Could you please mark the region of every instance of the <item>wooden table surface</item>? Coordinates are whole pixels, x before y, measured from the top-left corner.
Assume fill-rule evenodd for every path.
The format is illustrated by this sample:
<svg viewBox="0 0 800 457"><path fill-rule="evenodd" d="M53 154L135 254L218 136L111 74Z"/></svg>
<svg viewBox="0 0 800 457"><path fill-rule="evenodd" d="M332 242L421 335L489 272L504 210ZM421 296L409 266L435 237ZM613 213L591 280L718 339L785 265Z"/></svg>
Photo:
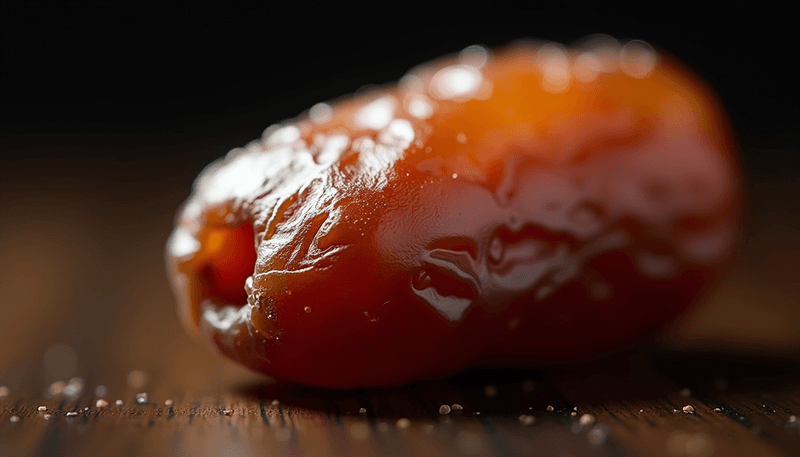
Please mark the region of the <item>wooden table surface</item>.
<svg viewBox="0 0 800 457"><path fill-rule="evenodd" d="M437 455L536 456L779 456L800 455L800 372L795 362L726 360L674 354L641 353L580 370L550 372L495 370L473 371L449 379L381 390L330 391L277 384L242 373L215 360L160 371L107 374L106 370L87 371L82 390L75 379L66 385L72 395L43 393L41 387L14 385L0 403L0 455L213 455L340 456L353 455L428 456ZM100 397L110 404L98 407Z"/></svg>
<svg viewBox="0 0 800 457"><path fill-rule="evenodd" d="M800 450L800 227L797 204L800 186L791 167L797 152L793 143L750 145L768 159L748 169L750 197L748 232L742 253L727 282L698 310L682 317L644 348L579 367L524 370L475 370L446 379L381 390L329 391L277 384L226 361L186 335L179 325L163 268L163 247L176 209L205 158L188 167L187 158L211 142L237 144L242 140L174 133L145 136L124 132L75 138L56 135L19 136L3 148L12 155L47 153L50 162L0 167L0 392L0 455L111 455L438 456L799 456ZM132 159L122 162L93 153L91 162L79 161L85 148L114 151L123 148ZM170 150L169 158L154 164L136 162L137 155L152 158L154 149Z"/></svg>

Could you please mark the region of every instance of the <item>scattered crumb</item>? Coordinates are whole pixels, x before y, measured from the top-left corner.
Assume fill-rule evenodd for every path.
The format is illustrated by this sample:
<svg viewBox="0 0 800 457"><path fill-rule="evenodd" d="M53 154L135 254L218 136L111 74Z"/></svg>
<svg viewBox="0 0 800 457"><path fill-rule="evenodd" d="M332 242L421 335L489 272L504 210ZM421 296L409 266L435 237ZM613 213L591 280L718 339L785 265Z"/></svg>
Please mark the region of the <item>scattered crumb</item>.
<svg viewBox="0 0 800 457"><path fill-rule="evenodd" d="M362 407L362 408L359 409L359 413L363 414L367 412L367 410L366 409Z"/></svg>
<svg viewBox="0 0 800 457"><path fill-rule="evenodd" d="M123 406L123 404L124 404L122 400L119 399L115 401L116 406Z"/></svg>
<svg viewBox="0 0 800 457"><path fill-rule="evenodd" d="M78 415L78 412L77 412L69 411L71 412L66 412L66 416L69 417L74 417Z"/></svg>
<svg viewBox="0 0 800 457"><path fill-rule="evenodd" d="M84 407L84 411L89 411L89 407Z"/></svg>
<svg viewBox="0 0 800 457"><path fill-rule="evenodd" d="M526 379L522 384L522 390L525 392L532 392L534 391L536 386L534 381L530 379Z"/></svg>
<svg viewBox="0 0 800 457"><path fill-rule="evenodd" d="M148 376L147 373L141 370L134 370L129 372L127 376L127 381L129 386L134 389L140 389L146 385L148 380Z"/></svg>
<svg viewBox="0 0 800 457"><path fill-rule="evenodd" d="M234 411L231 409L224 409L220 411L223 412L221 413L227 416L231 416L232 415Z"/></svg>
<svg viewBox="0 0 800 457"><path fill-rule="evenodd" d="M167 399L164 401L164 405L169 407L173 406L174 403L172 399Z"/></svg>
<svg viewBox="0 0 800 457"><path fill-rule="evenodd" d="M410 419L406 418L399 418L396 423L396 427L400 429L404 429L408 428L411 424L411 423Z"/></svg>
<svg viewBox="0 0 800 457"><path fill-rule="evenodd" d="M589 414L584 414L579 418L579 423L582 425L590 425L594 423L596 419L593 415Z"/></svg>
<svg viewBox="0 0 800 457"><path fill-rule="evenodd" d="M554 407L552 405L548 405L546 409L548 412L552 412L554 411Z"/></svg>
<svg viewBox="0 0 800 457"><path fill-rule="evenodd" d="M0 398L2 398L6 397L10 395L10 389L6 386L0 386Z"/></svg>
<svg viewBox="0 0 800 457"><path fill-rule="evenodd" d="M578 411L578 406L574 406L573 409L573 411Z"/></svg>
<svg viewBox="0 0 800 457"><path fill-rule="evenodd" d="M682 408L683 413L693 413L695 410L693 406L691 405L687 405Z"/></svg>
<svg viewBox="0 0 800 457"><path fill-rule="evenodd" d="M484 387L484 392L485 396L490 397L494 397L498 394L497 388L493 385L489 384Z"/></svg>
<svg viewBox="0 0 800 457"><path fill-rule="evenodd" d="M472 414L474 415L479 415L482 413L479 411L477 411Z"/></svg>
<svg viewBox="0 0 800 457"><path fill-rule="evenodd" d="M305 306L304 309L304 310L306 313L310 313L311 312L311 308L309 306Z"/></svg>
<svg viewBox="0 0 800 457"><path fill-rule="evenodd" d="M59 381L52 382L47 390L47 395L51 397L53 396L60 395L63 391L66 385L65 381Z"/></svg>
<svg viewBox="0 0 800 457"><path fill-rule="evenodd" d="M717 407L715 408L714 409L715 412L720 412L722 411L721 408Z"/></svg>
<svg viewBox="0 0 800 457"><path fill-rule="evenodd" d="M360 440L364 440L368 438L370 434L369 424L358 422L360 423L355 423L348 429L350 436L356 439Z"/></svg>
<svg viewBox="0 0 800 457"><path fill-rule="evenodd" d="M639 412L642 413L645 411L642 409L640 409Z"/></svg>
<svg viewBox="0 0 800 457"><path fill-rule="evenodd" d="M94 390L95 396L99 397L103 397L107 395L108 391L107 387L104 385L97 385Z"/></svg>
<svg viewBox="0 0 800 457"><path fill-rule="evenodd" d="M49 420L52 417L51 414L44 414L43 417L45 420Z"/></svg>
<svg viewBox="0 0 800 457"><path fill-rule="evenodd" d="M66 384L63 389L64 394L70 397L75 397L79 396L82 392L84 387L84 380L79 377L73 377Z"/></svg>
<svg viewBox="0 0 800 457"><path fill-rule="evenodd" d="M573 416L573 417L577 416L577 412L573 411L572 413L571 411L571 416Z"/></svg>
<svg viewBox="0 0 800 457"><path fill-rule="evenodd" d="M450 413L451 412L451 408L450 406L445 404L446 405L441 405L439 409L439 414L442 415L446 415Z"/></svg>
<svg viewBox="0 0 800 457"><path fill-rule="evenodd" d="M461 411L463 410L463 406L457 403L456 403L451 406L452 411Z"/></svg>
<svg viewBox="0 0 800 457"><path fill-rule="evenodd" d="M797 423L797 416L795 415L791 415L788 419L789 422L792 423Z"/></svg>
<svg viewBox="0 0 800 457"><path fill-rule="evenodd" d="M527 426L532 425L535 421L535 417L531 415L519 415L519 420L522 424Z"/></svg>
<svg viewBox="0 0 800 457"><path fill-rule="evenodd" d="M279 400L275 399L271 402L272 407L273 406L278 406L280 404Z"/></svg>
<svg viewBox="0 0 800 457"><path fill-rule="evenodd" d="M591 445L596 446L600 446L604 444L608 436L608 430L605 426L601 425L595 425L588 431L587 436L587 440Z"/></svg>
<svg viewBox="0 0 800 457"><path fill-rule="evenodd" d="M43 412L47 410L47 407L45 406L39 406L37 409L38 411Z"/></svg>
<svg viewBox="0 0 800 457"><path fill-rule="evenodd" d="M690 389L688 388L684 388L679 391L679 395L683 397L688 397L692 395L692 393Z"/></svg>
<svg viewBox="0 0 800 457"><path fill-rule="evenodd" d="M137 404L142 405L143 405L149 402L149 397L147 393L145 392L141 392L136 395L135 399Z"/></svg>
<svg viewBox="0 0 800 457"><path fill-rule="evenodd" d="M99 408L104 408L108 406L108 402L104 399L101 398L96 401L96 407Z"/></svg>
<svg viewBox="0 0 800 457"><path fill-rule="evenodd" d="M14 415L9 418L9 421L13 423L19 422L20 418L19 416Z"/></svg>
<svg viewBox="0 0 800 457"><path fill-rule="evenodd" d="M695 433L680 431L676 431L671 433L666 442L666 449L669 455L689 457L709 457L714 454L716 447L714 440L709 434L701 432Z"/></svg>

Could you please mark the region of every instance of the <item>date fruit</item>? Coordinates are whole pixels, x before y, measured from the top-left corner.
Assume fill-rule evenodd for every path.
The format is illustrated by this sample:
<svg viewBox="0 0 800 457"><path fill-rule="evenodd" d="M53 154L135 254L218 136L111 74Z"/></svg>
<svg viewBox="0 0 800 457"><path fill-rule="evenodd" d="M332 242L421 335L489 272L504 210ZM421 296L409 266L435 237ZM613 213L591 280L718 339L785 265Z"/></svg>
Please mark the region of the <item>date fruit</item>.
<svg viewBox="0 0 800 457"><path fill-rule="evenodd" d="M597 37L571 50L552 43L515 45L493 54L475 45L460 54L414 69L396 85L314 107L296 120L268 128L262 139L235 150L202 172L180 214L166 250L170 277L185 325L238 363L281 380L331 388L382 386L447 375L474 365L566 362L599 356L637 342L682 312L718 279L731 259L741 228L741 178L732 135L720 104L698 78L678 63L638 40L622 45L609 37Z"/></svg>

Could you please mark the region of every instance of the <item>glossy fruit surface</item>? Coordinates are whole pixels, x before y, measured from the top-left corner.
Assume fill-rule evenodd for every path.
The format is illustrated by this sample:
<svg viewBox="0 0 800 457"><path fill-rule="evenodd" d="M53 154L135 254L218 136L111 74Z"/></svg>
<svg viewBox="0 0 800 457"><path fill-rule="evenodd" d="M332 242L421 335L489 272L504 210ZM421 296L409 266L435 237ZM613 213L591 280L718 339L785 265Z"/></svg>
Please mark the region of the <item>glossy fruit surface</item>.
<svg viewBox="0 0 800 457"><path fill-rule="evenodd" d="M593 357L635 342L679 314L716 280L730 259L740 231L741 184L731 133L718 103L697 78L641 41L620 44L606 37L571 50L551 43L518 45L491 55L481 47L469 47L459 55L414 69L396 86L313 107L306 116L266 130L264 137L210 165L197 180L166 248L170 276L186 326L211 340L227 357L278 379L331 388L381 386L446 375L482 363L533 364Z"/></svg>

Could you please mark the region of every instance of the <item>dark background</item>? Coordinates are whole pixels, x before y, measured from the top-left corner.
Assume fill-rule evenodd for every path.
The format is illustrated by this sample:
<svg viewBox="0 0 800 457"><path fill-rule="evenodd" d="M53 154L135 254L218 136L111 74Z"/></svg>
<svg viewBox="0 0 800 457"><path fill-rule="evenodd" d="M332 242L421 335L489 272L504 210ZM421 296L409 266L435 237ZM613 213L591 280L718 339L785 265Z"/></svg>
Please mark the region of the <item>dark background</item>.
<svg viewBox="0 0 800 457"><path fill-rule="evenodd" d="M353 4L312 2L268 3L252 6L234 2L194 2L179 6L154 2L27 2L4 2L0 8L0 298L0 377L58 341L76 349L83 364L100 363L95 346L116 344L122 365L156 370L189 341L179 328L163 268L163 249L177 206L187 197L192 180L213 159L258 137L269 124L295 116L315 103L355 91L363 85L396 81L411 66L476 43L496 47L525 36L570 42L594 32L643 39L686 62L717 91L727 109L740 142L749 198L744 248L729 280L708 306L670 329L664 343L675 347L785 354L800 354L800 207L799 160L800 146L795 17L765 2L707 13L666 2L611 8L592 2L570 2L570 9L536 5L524 10L456 5L443 17L433 18L430 3L384 2Z"/></svg>
<svg viewBox="0 0 800 457"><path fill-rule="evenodd" d="M439 19L430 15L432 7L419 2L383 2L352 4L295 1L288 4L263 1L259 7L233 2L193 2L180 6L167 2L4 2L2 9L2 117L4 138L35 130L79 131L95 124L97 130L133 130L151 132L158 126L204 129L225 125L257 124L248 137L257 136L265 123L295 115L316 102L354 91L364 85L397 80L410 66L476 43L497 46L519 38L530 37L570 42L591 33L606 32L620 38L640 38L681 58L719 91L740 131L747 134L797 133L800 122L795 63L796 31L791 15L767 1L741 8L729 3L724 10L700 13L700 8L655 4L612 8L595 2L569 2L570 9L533 6L527 10L458 6Z"/></svg>

